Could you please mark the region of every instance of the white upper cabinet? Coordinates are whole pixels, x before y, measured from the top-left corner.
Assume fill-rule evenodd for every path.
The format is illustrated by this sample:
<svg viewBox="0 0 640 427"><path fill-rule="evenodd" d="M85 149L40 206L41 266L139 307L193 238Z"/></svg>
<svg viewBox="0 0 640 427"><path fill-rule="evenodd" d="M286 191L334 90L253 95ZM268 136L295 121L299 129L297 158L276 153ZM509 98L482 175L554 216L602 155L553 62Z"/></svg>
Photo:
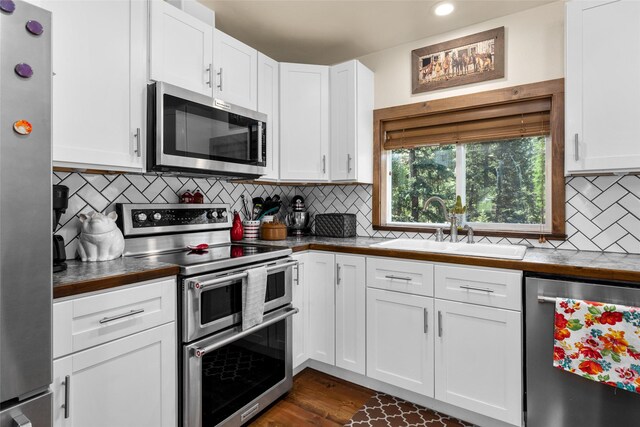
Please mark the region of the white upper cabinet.
<svg viewBox="0 0 640 427"><path fill-rule="evenodd" d="M213 26L208 24L162 0L150 0L150 80L165 82L207 96L213 96L214 75L213 60Z"/></svg>
<svg viewBox="0 0 640 427"><path fill-rule="evenodd" d="M140 1L119 1L99 0L88 2L65 0L42 1L42 6L52 12L53 68L53 156L54 166L129 171L141 171L143 165L142 156L146 102L146 77L147 3Z"/></svg>
<svg viewBox="0 0 640 427"><path fill-rule="evenodd" d="M214 45L215 89L214 96L224 101L253 110L257 110L258 86L258 52L253 48L216 29L214 33Z"/></svg>
<svg viewBox="0 0 640 427"><path fill-rule="evenodd" d="M261 53L258 53L258 111L267 115L267 173L260 179L265 180L275 181L279 179L279 64L274 60Z"/></svg>
<svg viewBox="0 0 640 427"><path fill-rule="evenodd" d="M315 65L280 63L280 179L286 181L300 182L313 181L318 182L329 181L329 67Z"/></svg>
<svg viewBox="0 0 640 427"><path fill-rule="evenodd" d="M339 254L336 258L336 277L335 316L336 366L364 375L366 367L366 343L365 339L366 333L366 278L365 257Z"/></svg>
<svg viewBox="0 0 640 427"><path fill-rule="evenodd" d="M330 142L331 160L330 175L331 181L372 183L373 163L373 105L374 81L373 72L356 60L353 60L330 67L331 138Z"/></svg>
<svg viewBox="0 0 640 427"><path fill-rule="evenodd" d="M566 24L566 139L566 174L583 173L640 171L640 160L640 81L633 70L640 68L640 57L637 53L640 42L640 1L572 1L567 3ZM606 58L615 58L624 65L620 66L603 67L597 58L602 52L606 52Z"/></svg>

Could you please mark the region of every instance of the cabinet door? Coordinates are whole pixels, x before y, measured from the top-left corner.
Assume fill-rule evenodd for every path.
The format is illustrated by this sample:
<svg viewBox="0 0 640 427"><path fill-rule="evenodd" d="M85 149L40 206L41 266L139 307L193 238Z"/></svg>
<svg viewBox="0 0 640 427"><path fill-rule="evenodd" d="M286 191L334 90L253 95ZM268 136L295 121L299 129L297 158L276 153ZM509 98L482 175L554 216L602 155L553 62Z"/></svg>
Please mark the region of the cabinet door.
<svg viewBox="0 0 640 427"><path fill-rule="evenodd" d="M336 353L336 366L364 375L366 367L365 363L366 341L366 307L365 258L360 256L336 255L336 312L335 317L336 325L335 329Z"/></svg>
<svg viewBox="0 0 640 427"><path fill-rule="evenodd" d="M313 252L308 254L305 264L305 275L309 296L309 308L308 345L309 357L315 360L329 364L335 364L335 296L334 274L335 258L333 254Z"/></svg>
<svg viewBox="0 0 640 427"><path fill-rule="evenodd" d="M433 298L405 294L369 288L367 292L367 376L430 397L434 397L434 371Z"/></svg>
<svg viewBox="0 0 640 427"><path fill-rule="evenodd" d="M279 178L279 78L279 66L277 62L261 53L258 53L258 111L267 115L267 173L261 177L262 180L277 181Z"/></svg>
<svg viewBox="0 0 640 427"><path fill-rule="evenodd" d="M177 421L176 370L176 335L174 322L55 360L53 364L54 427L90 426L95 427L138 427L143 426L174 427Z"/></svg>
<svg viewBox="0 0 640 427"><path fill-rule="evenodd" d="M214 35L214 65L217 71L217 80L215 90L215 97L230 103L256 111L257 107L258 59L258 52L253 48L216 29Z"/></svg>
<svg viewBox="0 0 640 427"><path fill-rule="evenodd" d="M331 122L331 181L346 181L355 179L356 137L356 60L331 66L330 78Z"/></svg>
<svg viewBox="0 0 640 427"><path fill-rule="evenodd" d="M306 255L293 255L292 258L298 261L298 266L294 270L294 274L292 294L292 305L300 310L293 318L293 332L292 337L293 343L293 365L294 369L307 361L308 357L307 346L308 305L309 304L308 295L308 287L305 280L305 267Z"/></svg>
<svg viewBox="0 0 640 427"><path fill-rule="evenodd" d="M516 425L520 425L522 416L522 349L521 316L519 312L436 299L436 308L438 320L438 336L436 340L436 379L435 398L471 411Z"/></svg>
<svg viewBox="0 0 640 427"><path fill-rule="evenodd" d="M280 63L280 179L300 182L313 181L327 181L329 176L329 69L325 66L298 64Z"/></svg>
<svg viewBox="0 0 640 427"><path fill-rule="evenodd" d="M177 8L165 1L156 0L150 2L150 79L165 82L207 96L213 96L214 73L213 64L213 27Z"/></svg>
<svg viewBox="0 0 640 427"><path fill-rule="evenodd" d="M140 171L142 167L142 158L137 142L143 138L141 134L144 120L144 94L146 58L146 2L97 0L89 2L82 2L67 0L44 1L44 7L52 11L53 51L53 161L56 166L82 167L131 171Z"/></svg>
<svg viewBox="0 0 640 427"><path fill-rule="evenodd" d="M566 136L566 173L621 171L640 171L640 102L640 81L632 71L640 67L640 57L637 53L640 40L640 2L634 1L576 1L567 3L566 26ZM617 58L624 66L601 67L598 52L606 52L606 58Z"/></svg>

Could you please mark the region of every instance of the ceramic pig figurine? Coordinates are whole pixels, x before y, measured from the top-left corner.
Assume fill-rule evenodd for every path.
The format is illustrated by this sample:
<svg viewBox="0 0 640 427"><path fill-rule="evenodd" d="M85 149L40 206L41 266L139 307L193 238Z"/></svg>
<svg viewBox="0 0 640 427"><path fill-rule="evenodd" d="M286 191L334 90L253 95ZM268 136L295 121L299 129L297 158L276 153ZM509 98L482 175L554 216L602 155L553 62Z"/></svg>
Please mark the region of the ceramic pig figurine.
<svg viewBox="0 0 640 427"><path fill-rule="evenodd" d="M90 212L88 215L80 214L79 218L81 222L81 233L79 239L78 253L82 261L105 261L115 259L120 257L124 250L124 238L122 232L118 229L116 224L117 214L114 212L104 215L100 213Z"/></svg>

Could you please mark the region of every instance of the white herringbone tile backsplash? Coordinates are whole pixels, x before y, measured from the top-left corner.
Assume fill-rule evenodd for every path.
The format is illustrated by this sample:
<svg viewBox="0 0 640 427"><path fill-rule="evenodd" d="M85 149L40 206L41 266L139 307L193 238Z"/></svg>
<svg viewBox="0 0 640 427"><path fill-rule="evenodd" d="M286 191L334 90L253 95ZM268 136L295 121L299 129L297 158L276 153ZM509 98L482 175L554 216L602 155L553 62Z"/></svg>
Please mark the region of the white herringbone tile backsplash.
<svg viewBox="0 0 640 427"><path fill-rule="evenodd" d="M187 190L194 191L197 187L205 196L205 202L230 204L233 210L240 210L242 193L249 199L259 196L265 197L277 194L284 200L285 206L281 212L285 212L289 201L295 195L303 195L310 213L356 213L359 236L382 237L434 238L430 233L400 233L373 231L371 223L371 199L372 185L338 185L307 187L237 184L213 179L143 175L100 175L54 172L53 183L69 186L69 208L61 220L57 233L63 236L67 245L67 257L75 257L79 227L78 214L93 211L108 212L115 209L115 203L177 203L179 194ZM568 178L566 182L566 231L569 238L565 241L551 241L541 244L536 240L508 238L482 237L479 241L490 243L528 243L537 247L640 254L640 177L631 175L622 177L605 176Z"/></svg>

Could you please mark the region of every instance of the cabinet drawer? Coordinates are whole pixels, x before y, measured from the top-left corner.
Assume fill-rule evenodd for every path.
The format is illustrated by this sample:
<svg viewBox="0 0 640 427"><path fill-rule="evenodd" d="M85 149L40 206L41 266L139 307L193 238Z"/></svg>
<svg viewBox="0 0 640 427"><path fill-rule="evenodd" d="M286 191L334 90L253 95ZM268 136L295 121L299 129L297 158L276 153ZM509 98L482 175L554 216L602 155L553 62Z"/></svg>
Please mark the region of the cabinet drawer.
<svg viewBox="0 0 640 427"><path fill-rule="evenodd" d="M483 268L442 265L435 265L435 294L437 298L521 311L521 292L522 272Z"/></svg>
<svg viewBox="0 0 640 427"><path fill-rule="evenodd" d="M367 286L369 287L428 296L433 296L433 264L422 262L416 262L402 261L394 259L369 257L367 259Z"/></svg>
<svg viewBox="0 0 640 427"><path fill-rule="evenodd" d="M56 303L53 306L53 357L56 358L173 321L176 319L176 279L172 277L161 281L144 282L136 286Z"/></svg>

